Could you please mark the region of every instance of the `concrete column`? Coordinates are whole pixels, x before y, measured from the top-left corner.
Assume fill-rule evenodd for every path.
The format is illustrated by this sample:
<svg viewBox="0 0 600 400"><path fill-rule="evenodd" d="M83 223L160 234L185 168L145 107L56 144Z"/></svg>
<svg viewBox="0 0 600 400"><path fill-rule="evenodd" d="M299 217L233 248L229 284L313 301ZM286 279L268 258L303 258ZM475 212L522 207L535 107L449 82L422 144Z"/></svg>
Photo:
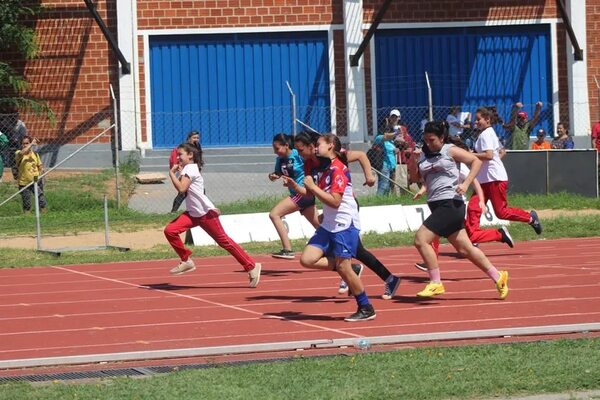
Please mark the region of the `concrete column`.
<svg viewBox="0 0 600 400"><path fill-rule="evenodd" d="M125 75L119 72L119 92L120 116L119 114L122 150L135 150L138 146L138 132L140 131L137 118L136 118L139 102L137 86L138 69L136 53L137 46L136 35L137 27L136 4L136 0L117 0L118 46L131 66L131 74Z"/></svg>
<svg viewBox="0 0 600 400"><path fill-rule="evenodd" d="M587 47L586 30L586 8L585 1L577 0L567 0L566 5L567 12L569 16L580 47L583 49L583 61L574 61L573 48L567 34L567 58L569 101L570 127L570 133L575 136L584 136L590 134L590 120L589 109L588 86L587 57L589 56L586 51Z"/></svg>
<svg viewBox="0 0 600 400"><path fill-rule="evenodd" d="M351 67L349 60L350 55L355 53L364 37L362 28L363 22L363 4L362 0L344 0L343 6L344 20L345 62L346 80L347 130L349 143L360 143L365 142L368 134L367 129L365 78L364 77L364 55L360 60L358 67Z"/></svg>

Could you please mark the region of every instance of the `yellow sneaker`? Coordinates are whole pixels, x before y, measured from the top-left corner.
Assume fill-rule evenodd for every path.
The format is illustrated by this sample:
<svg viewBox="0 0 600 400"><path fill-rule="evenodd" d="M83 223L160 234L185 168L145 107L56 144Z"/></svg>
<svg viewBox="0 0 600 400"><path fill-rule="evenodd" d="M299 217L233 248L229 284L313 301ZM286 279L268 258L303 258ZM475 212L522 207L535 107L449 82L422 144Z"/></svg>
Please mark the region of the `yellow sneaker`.
<svg viewBox="0 0 600 400"><path fill-rule="evenodd" d="M445 293L445 289L442 283L434 283L430 282L425 288L425 289L417 293L417 297L431 297Z"/></svg>
<svg viewBox="0 0 600 400"><path fill-rule="evenodd" d="M509 291L508 284L508 271L499 271L500 276L497 282L496 283L496 287L499 293L500 297L500 299L505 299L507 296Z"/></svg>

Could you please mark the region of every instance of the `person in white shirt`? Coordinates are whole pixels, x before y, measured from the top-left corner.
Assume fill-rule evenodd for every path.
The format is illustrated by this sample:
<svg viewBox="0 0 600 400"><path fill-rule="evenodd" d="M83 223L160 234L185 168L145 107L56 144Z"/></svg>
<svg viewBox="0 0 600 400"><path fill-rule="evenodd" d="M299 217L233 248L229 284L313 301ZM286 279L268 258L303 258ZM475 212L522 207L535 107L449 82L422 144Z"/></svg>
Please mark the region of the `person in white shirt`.
<svg viewBox="0 0 600 400"><path fill-rule="evenodd" d="M448 132L450 136L455 137L461 137L465 128L467 128L470 126L465 122L470 119L470 114L461 112L461 106L454 106L450 108L450 112L447 117L445 121L449 124L449 128Z"/></svg>
<svg viewBox="0 0 600 400"><path fill-rule="evenodd" d="M485 198L490 200L495 213L498 218L511 221L523 222L530 224L538 235L542 233L542 225L535 210L528 212L519 208L509 208L507 201L507 193L508 177L501 158L502 146L491 124L494 115L493 111L481 106L476 113L475 124L480 133L474 146L475 156L483 162L476 179L480 182Z"/></svg>
<svg viewBox="0 0 600 400"><path fill-rule="evenodd" d="M205 194L203 177L200 172L203 165L202 154L198 148L190 144L186 143L178 146L177 150L178 158L178 163L171 168L169 174L171 181L179 193L187 192L185 200L187 210L165 227L164 233L168 241L182 261L169 272L175 275L191 272L196 269L194 262L190 257L192 252L185 247L179 235L195 226L199 226L209 234L217 244L229 252L242 266L248 273L250 287L256 287L260 281L261 264L256 262L235 242L226 234L219 219L220 212Z"/></svg>

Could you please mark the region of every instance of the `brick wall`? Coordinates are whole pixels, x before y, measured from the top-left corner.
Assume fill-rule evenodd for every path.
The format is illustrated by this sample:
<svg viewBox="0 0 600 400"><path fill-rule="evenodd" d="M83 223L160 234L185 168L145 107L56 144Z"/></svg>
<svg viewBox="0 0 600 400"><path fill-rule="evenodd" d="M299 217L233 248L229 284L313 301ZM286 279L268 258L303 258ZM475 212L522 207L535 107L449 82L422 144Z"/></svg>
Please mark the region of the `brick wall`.
<svg viewBox="0 0 600 400"><path fill-rule="evenodd" d="M84 143L104 129L100 126L110 126L113 114L108 85L112 82L116 91L117 64L100 30L82 1L73 1L49 0L42 3L47 9L32 22L37 32L40 52L37 59L27 62L24 68L25 77L30 83L30 93L33 97L46 100L56 115L56 122L53 124L42 118L22 113L22 117L32 134L46 142L61 143ZM109 26L115 26L116 12L114 0L97 0L98 12ZM106 136L103 141L109 140Z"/></svg>
<svg viewBox="0 0 600 400"><path fill-rule="evenodd" d="M341 22L341 1L335 1L338 5L333 7L331 0L181 0L168 1L162 0L138 0L138 29L157 29L157 27L182 28L205 28L228 27L263 26L305 25L330 24L334 17L334 8L336 9L336 18Z"/></svg>
<svg viewBox="0 0 600 400"><path fill-rule="evenodd" d="M26 123L37 136L80 144L100 131L98 123L111 122L112 112L108 85L112 82L117 91L118 64L106 41L81 0L43 0L48 11L34 22L40 41L40 57L24 66L27 79L31 82L31 94L38 98L47 99L57 115L57 123L52 126L43 120L27 115ZM181 1L137 0L138 29L211 28L241 26L273 26L327 24L342 24L343 4L341 0L194 0ZM478 20L485 19L506 20L538 18L557 18L556 0L524 0L512 2L461 0L439 0L430 2L414 1L392 2L383 22L421 22ZM593 119L600 118L600 101L593 76L600 78L600 6L588 1L588 45L585 55L589 70L590 110ZM342 135L346 133L346 109L343 31L334 31L334 46L338 132ZM559 24L558 30L559 98L564 103L568 101L564 28ZM116 37L116 0L96 0L98 11ZM370 22L384 0L364 0L366 22ZM367 108L371 106L371 99L369 51L364 56L367 93ZM139 69L140 79L139 83L142 117L146 112L143 63ZM141 58L143 50L141 35L138 41ZM145 120L142 120L142 135L145 139Z"/></svg>
<svg viewBox="0 0 600 400"><path fill-rule="evenodd" d="M487 19L494 20L526 19L537 18L553 18L557 16L556 0L533 0L511 1L483 0L436 0L426 1L405 0L391 3L382 22L405 22L468 21ZM364 0L365 20L370 22L384 0Z"/></svg>

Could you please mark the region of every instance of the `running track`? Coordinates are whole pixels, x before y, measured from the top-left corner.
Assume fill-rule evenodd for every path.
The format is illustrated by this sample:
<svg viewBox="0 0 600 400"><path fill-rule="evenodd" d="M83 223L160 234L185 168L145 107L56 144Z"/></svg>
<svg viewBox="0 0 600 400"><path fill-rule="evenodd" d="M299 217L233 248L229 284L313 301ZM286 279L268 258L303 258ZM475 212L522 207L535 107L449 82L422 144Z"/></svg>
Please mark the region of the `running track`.
<svg viewBox="0 0 600 400"><path fill-rule="evenodd" d="M303 269L297 261L276 260L265 256L257 257L263 264L263 274L258 289L248 289L246 275L232 257L196 258L197 271L174 278L168 274L174 260L64 266L0 270L0 368L8 368L93 362L193 356L241 352L246 353L316 347L332 347L351 344L359 337L372 337L373 343L408 343L452 339L563 333L600 330L600 237L517 243L513 250L500 243L481 246L495 265L510 272L508 299L501 301L491 280L466 260L455 258L449 246L441 246L441 266L447 294L428 300L419 300L413 295L427 283L426 275L412 267L418 253L412 248L381 249L373 251L391 271L403 276L403 283L392 301L380 300L384 284L366 268L362 278L378 315L374 322L344 323L343 318L355 311L355 299L337 294L337 275L331 272L316 272Z"/></svg>

